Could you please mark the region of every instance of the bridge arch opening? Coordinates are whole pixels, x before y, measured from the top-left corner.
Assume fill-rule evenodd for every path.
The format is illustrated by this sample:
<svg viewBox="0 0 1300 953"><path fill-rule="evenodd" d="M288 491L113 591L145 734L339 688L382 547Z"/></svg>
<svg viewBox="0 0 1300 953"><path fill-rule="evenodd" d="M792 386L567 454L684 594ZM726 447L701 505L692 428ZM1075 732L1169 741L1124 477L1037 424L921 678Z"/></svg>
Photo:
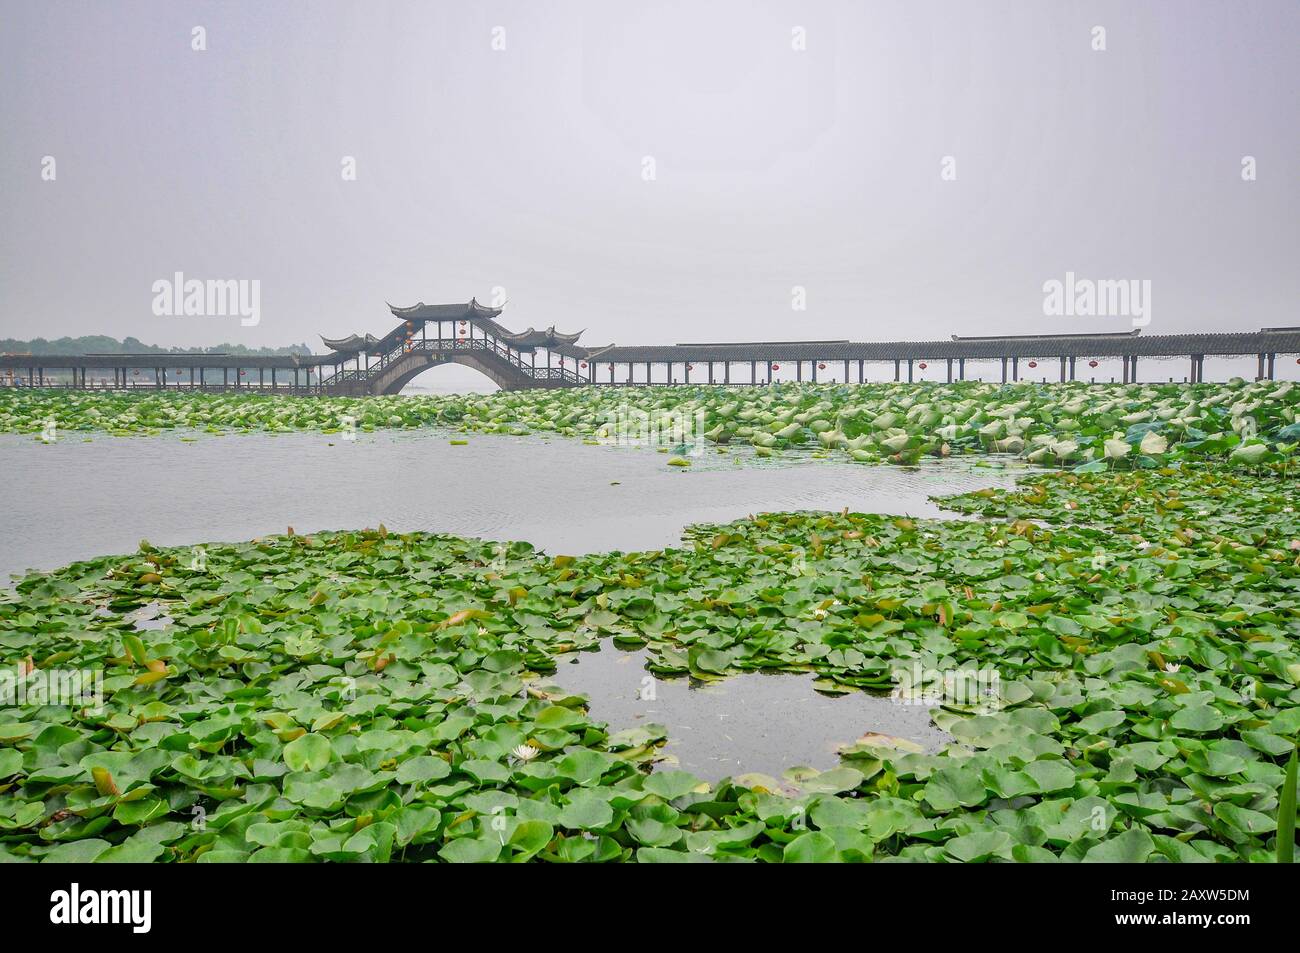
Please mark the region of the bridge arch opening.
<svg viewBox="0 0 1300 953"><path fill-rule="evenodd" d="M459 363L448 362L434 366L422 371L408 381L398 393L402 395L454 394L483 394L496 392L501 389L494 381L478 369Z"/></svg>

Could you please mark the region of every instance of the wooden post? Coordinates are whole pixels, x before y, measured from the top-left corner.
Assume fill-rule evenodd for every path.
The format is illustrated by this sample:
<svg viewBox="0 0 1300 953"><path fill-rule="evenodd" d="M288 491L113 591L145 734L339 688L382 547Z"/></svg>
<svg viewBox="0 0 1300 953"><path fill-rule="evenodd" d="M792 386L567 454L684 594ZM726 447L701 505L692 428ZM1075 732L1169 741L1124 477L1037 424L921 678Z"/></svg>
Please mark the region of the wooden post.
<svg viewBox="0 0 1300 953"><path fill-rule="evenodd" d="M1018 356L1014 356L1012 359L1012 378L1013 382L1018 382L1019 378L1018 371Z"/></svg>
<svg viewBox="0 0 1300 953"><path fill-rule="evenodd" d="M895 358L894 363L894 369L895 373L894 378L895 382L900 382L900 360Z"/></svg>
<svg viewBox="0 0 1300 953"><path fill-rule="evenodd" d="M860 384L864 383L864 359L858 359L858 383Z"/></svg>
<svg viewBox="0 0 1300 953"><path fill-rule="evenodd" d="M960 381L965 379L964 373L965 365L965 357L960 357L958 360L958 377Z"/></svg>
<svg viewBox="0 0 1300 953"><path fill-rule="evenodd" d="M1004 384L1007 382L1007 357L1001 357L1001 379Z"/></svg>
<svg viewBox="0 0 1300 953"><path fill-rule="evenodd" d="M953 362L952 358L946 358L947 383L951 383L953 379Z"/></svg>
<svg viewBox="0 0 1300 953"><path fill-rule="evenodd" d="M1062 355L1059 359L1060 367L1060 381L1065 382L1067 378L1066 377L1067 370L1066 369L1066 357Z"/></svg>
<svg viewBox="0 0 1300 953"><path fill-rule="evenodd" d="M914 383L914 375L913 371L914 365L914 358L908 358L907 363L907 377L908 383Z"/></svg>
<svg viewBox="0 0 1300 953"><path fill-rule="evenodd" d="M1275 365L1276 353L1268 353L1268 361L1267 376L1270 381L1275 379Z"/></svg>

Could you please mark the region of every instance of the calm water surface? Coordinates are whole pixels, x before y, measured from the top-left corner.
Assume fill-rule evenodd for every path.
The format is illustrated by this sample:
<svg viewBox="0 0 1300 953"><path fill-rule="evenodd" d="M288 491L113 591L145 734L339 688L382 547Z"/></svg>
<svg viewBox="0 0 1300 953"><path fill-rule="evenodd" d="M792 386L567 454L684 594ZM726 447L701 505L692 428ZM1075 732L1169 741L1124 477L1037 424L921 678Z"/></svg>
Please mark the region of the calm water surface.
<svg viewBox="0 0 1300 953"><path fill-rule="evenodd" d="M860 692L837 696L820 695L812 688L812 674L746 673L708 684L687 678L663 679L645 671L646 651L630 652L607 646L599 652L584 652L571 662L561 661L551 682L591 698L590 715L620 728L655 722L669 727L669 740L663 751L677 760L676 766L709 781L756 771L777 778L789 767L806 766L825 771L838 763L838 748L853 742L869 731L906 739L934 751L951 738L932 724L928 706L906 704Z"/></svg>
<svg viewBox="0 0 1300 953"><path fill-rule="evenodd" d="M320 434L200 436L188 443L178 435L132 438L65 436L49 446L27 437L0 435L5 523L0 543L0 578L32 568L49 569L83 558L134 551L143 537L160 546L243 540L293 528L300 533L384 525L397 532L422 530L488 538L528 540L551 554L654 549L676 545L687 524L728 521L758 512L809 509L865 511L918 516L948 516L927 497L1014 484L1017 469L974 465L974 460L952 460L909 469L804 459L757 459L746 450L702 453L688 469L668 467L666 456L648 448L593 446L564 438L455 435L429 432L359 434L355 442ZM669 753L703 779L758 771L776 776L789 766L832 767L837 748L871 731L907 738L933 748L945 739L930 722L927 710L860 694L831 698L814 692L810 676L746 674L704 686L687 680L657 680L653 701L643 700L644 656L607 647L560 666L554 682L591 698L592 714L618 728L653 721L669 727Z"/></svg>
<svg viewBox="0 0 1300 953"><path fill-rule="evenodd" d="M657 549L678 544L686 524L728 521L766 510L839 509L923 516L948 515L926 497L1013 484L1016 470L975 467L970 460L952 460L920 468L858 465L820 460L758 459L741 450L698 455L690 468L668 467L666 456L648 448L586 445L568 438L453 435L428 431L362 434L347 442L339 434L201 435L186 443L177 435L132 438L65 436L49 446L29 437L0 435L5 531L0 539L0 578L31 568L51 569L77 559L135 551L142 537L159 546L242 540L294 528L298 532L385 526L399 532L422 530L493 539L527 540L552 554ZM452 446L449 438L469 440L466 446Z"/></svg>

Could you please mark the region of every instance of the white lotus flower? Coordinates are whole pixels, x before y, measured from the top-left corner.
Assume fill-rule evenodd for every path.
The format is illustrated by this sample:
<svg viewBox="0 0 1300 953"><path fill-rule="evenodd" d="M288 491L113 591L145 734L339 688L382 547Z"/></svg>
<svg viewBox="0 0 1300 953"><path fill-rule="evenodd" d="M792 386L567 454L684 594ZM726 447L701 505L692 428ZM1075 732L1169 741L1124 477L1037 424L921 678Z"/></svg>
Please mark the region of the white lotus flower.
<svg viewBox="0 0 1300 953"><path fill-rule="evenodd" d="M540 750L530 744L521 744L512 749L513 756L522 762L528 762L535 758L540 754Z"/></svg>
<svg viewBox="0 0 1300 953"><path fill-rule="evenodd" d="M1165 663L1164 670L1168 673L1175 673L1179 671L1181 667L1178 663Z"/></svg>

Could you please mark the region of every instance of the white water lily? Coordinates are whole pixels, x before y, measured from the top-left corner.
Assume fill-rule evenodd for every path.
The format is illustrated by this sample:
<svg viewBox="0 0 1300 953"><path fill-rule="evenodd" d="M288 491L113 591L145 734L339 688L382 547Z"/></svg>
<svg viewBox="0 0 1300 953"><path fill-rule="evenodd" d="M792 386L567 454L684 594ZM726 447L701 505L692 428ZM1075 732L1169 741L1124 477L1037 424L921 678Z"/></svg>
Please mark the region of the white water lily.
<svg viewBox="0 0 1300 953"><path fill-rule="evenodd" d="M537 757L540 753L539 749L530 744L521 744L512 749L512 755L522 762L527 762Z"/></svg>
<svg viewBox="0 0 1300 953"><path fill-rule="evenodd" d="M1180 671L1181 666L1176 663L1166 663L1163 670L1168 673L1175 673Z"/></svg>

